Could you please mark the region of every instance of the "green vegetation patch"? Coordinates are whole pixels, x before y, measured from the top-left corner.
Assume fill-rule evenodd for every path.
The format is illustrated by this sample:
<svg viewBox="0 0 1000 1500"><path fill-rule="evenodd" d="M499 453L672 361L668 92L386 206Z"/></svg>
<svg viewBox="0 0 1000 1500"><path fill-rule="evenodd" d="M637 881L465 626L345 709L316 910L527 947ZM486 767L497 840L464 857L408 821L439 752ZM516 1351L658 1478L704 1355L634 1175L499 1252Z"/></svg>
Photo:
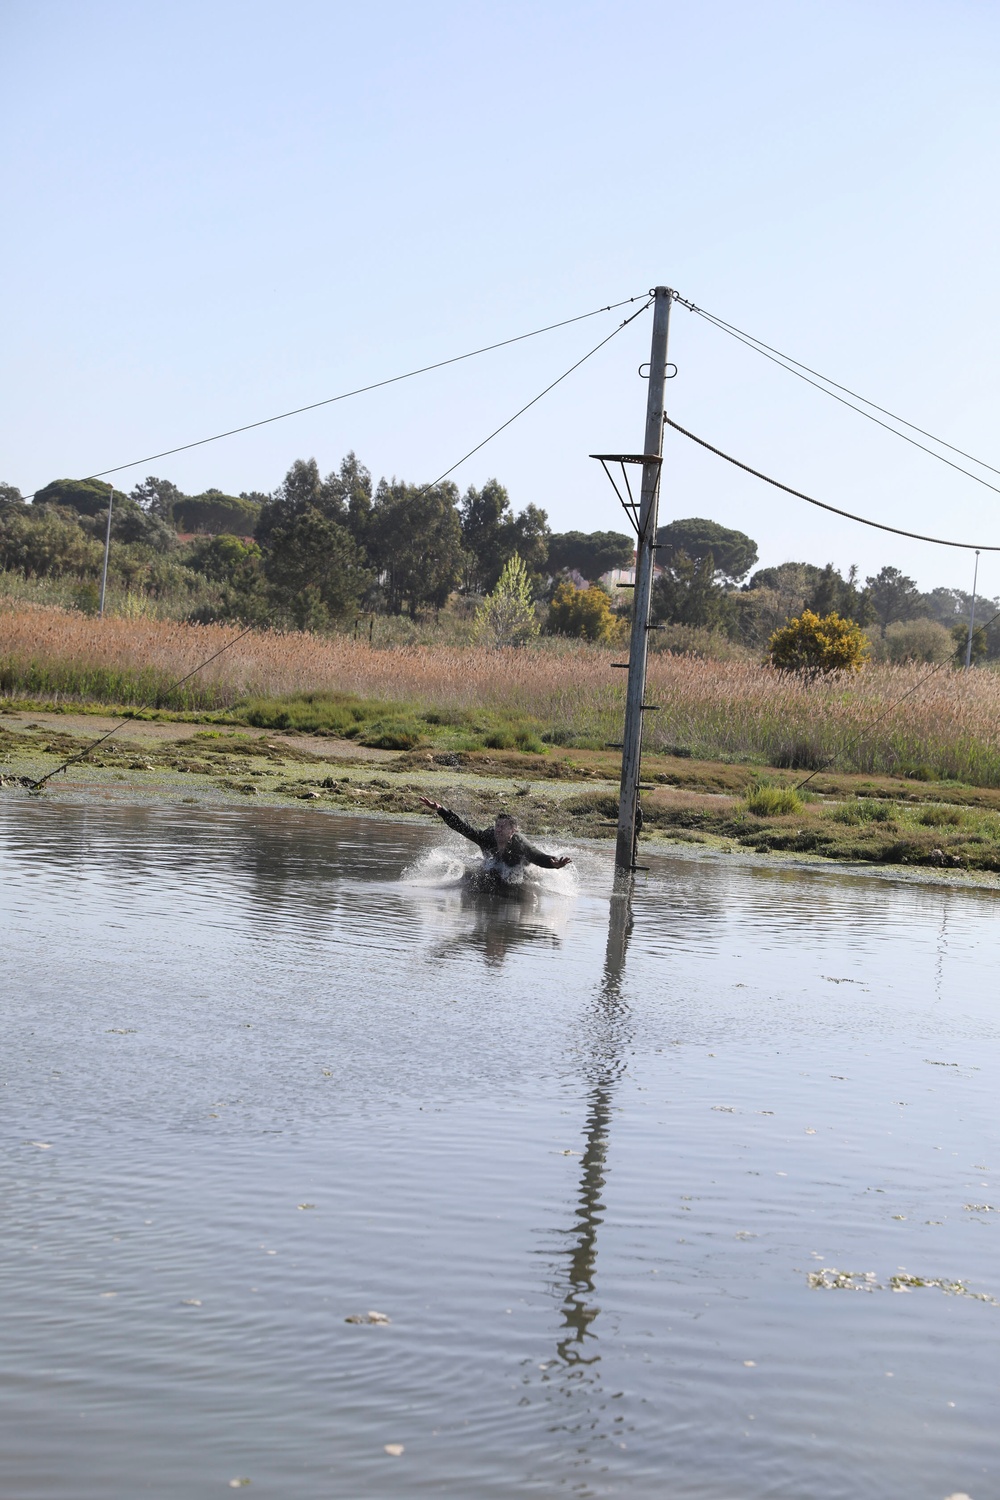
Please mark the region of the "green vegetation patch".
<svg viewBox="0 0 1000 1500"><path fill-rule="evenodd" d="M744 796L742 806L748 812L759 817L778 817L800 813L803 808L803 800L793 788L765 784L761 784L748 790Z"/></svg>

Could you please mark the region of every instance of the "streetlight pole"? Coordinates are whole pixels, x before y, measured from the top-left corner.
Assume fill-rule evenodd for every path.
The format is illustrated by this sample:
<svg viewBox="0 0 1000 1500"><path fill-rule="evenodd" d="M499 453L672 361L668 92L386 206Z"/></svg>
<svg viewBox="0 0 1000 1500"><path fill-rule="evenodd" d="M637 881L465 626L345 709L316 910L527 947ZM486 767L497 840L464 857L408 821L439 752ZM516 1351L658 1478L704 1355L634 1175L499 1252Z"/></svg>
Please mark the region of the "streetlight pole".
<svg viewBox="0 0 1000 1500"><path fill-rule="evenodd" d="M105 606L106 588L109 562L114 490L112 485L109 494L106 533L99 607L99 618L103 618Z"/></svg>
<svg viewBox="0 0 1000 1500"><path fill-rule="evenodd" d="M974 579L973 586L969 628L967 642L965 664L965 669L969 670L971 666L971 661L974 629L978 568L980 553L979 549L976 549L975 556Z"/></svg>

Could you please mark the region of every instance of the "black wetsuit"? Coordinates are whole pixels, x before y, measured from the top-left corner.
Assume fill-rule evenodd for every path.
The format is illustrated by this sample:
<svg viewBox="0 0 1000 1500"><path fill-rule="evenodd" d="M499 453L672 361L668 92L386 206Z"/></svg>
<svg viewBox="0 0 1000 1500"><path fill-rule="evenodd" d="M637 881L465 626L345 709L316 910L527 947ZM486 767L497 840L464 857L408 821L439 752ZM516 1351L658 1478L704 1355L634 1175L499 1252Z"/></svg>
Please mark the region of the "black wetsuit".
<svg viewBox="0 0 1000 1500"><path fill-rule="evenodd" d="M501 854L493 826L478 831L449 808L438 808L439 816L452 829L479 846L483 853L494 860L505 870L514 871L530 863L545 869L561 868L560 860L534 848L515 831Z"/></svg>

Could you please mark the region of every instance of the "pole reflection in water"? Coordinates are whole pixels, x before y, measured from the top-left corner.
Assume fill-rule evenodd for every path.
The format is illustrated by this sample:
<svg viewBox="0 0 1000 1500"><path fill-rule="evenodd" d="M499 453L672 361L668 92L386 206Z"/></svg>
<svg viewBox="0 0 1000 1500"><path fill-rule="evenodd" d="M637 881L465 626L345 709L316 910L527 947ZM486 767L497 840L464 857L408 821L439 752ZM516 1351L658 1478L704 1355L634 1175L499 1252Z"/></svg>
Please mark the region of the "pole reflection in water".
<svg viewBox="0 0 1000 1500"><path fill-rule="evenodd" d="M595 1298L598 1230L604 1218L603 1190L605 1186L610 1123L616 1088L625 1070L624 1052L630 1036L629 1008L622 995L622 982L632 921L630 882L619 882L611 896L607 945L602 981L586 1025L586 1053L584 1064L589 1083L585 1132L575 1221L566 1233L571 1241L562 1292L562 1326L556 1348L560 1369L570 1381L597 1381L597 1370L586 1371L600 1361L594 1324L601 1310Z"/></svg>

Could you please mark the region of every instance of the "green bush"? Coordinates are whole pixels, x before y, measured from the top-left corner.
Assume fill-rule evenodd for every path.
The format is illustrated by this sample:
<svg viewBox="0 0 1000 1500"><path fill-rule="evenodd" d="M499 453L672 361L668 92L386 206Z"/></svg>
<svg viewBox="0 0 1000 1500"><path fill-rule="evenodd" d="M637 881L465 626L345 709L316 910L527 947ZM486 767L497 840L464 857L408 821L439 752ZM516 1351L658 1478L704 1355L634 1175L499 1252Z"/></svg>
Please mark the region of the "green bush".
<svg viewBox="0 0 1000 1500"><path fill-rule="evenodd" d="M294 730L304 733L320 733L352 738L368 721L394 707L383 703L367 704L351 695L317 692L276 699L259 698L245 701L236 711L240 717L255 727Z"/></svg>
<svg viewBox="0 0 1000 1500"><path fill-rule="evenodd" d="M409 719L401 720L377 720L368 726L359 737L360 743L366 747L390 750L410 750L419 746L423 739L418 723Z"/></svg>
<svg viewBox="0 0 1000 1500"><path fill-rule="evenodd" d="M486 748L505 750L516 749L526 753L543 754L543 744L535 731L522 725L517 724L484 731L482 735L482 742Z"/></svg>
<svg viewBox="0 0 1000 1500"><path fill-rule="evenodd" d="M959 826L965 824L968 820L962 809L952 806L933 806L923 809L917 816L916 821L925 826Z"/></svg>
<svg viewBox="0 0 1000 1500"><path fill-rule="evenodd" d="M868 823L886 825L895 822L898 810L893 803L863 798L852 798L827 814L832 820L851 825Z"/></svg>
<svg viewBox="0 0 1000 1500"><path fill-rule="evenodd" d="M747 812L760 817L774 817L801 813L804 805L802 799L796 791L792 788L762 784L748 790L742 800L743 809Z"/></svg>

